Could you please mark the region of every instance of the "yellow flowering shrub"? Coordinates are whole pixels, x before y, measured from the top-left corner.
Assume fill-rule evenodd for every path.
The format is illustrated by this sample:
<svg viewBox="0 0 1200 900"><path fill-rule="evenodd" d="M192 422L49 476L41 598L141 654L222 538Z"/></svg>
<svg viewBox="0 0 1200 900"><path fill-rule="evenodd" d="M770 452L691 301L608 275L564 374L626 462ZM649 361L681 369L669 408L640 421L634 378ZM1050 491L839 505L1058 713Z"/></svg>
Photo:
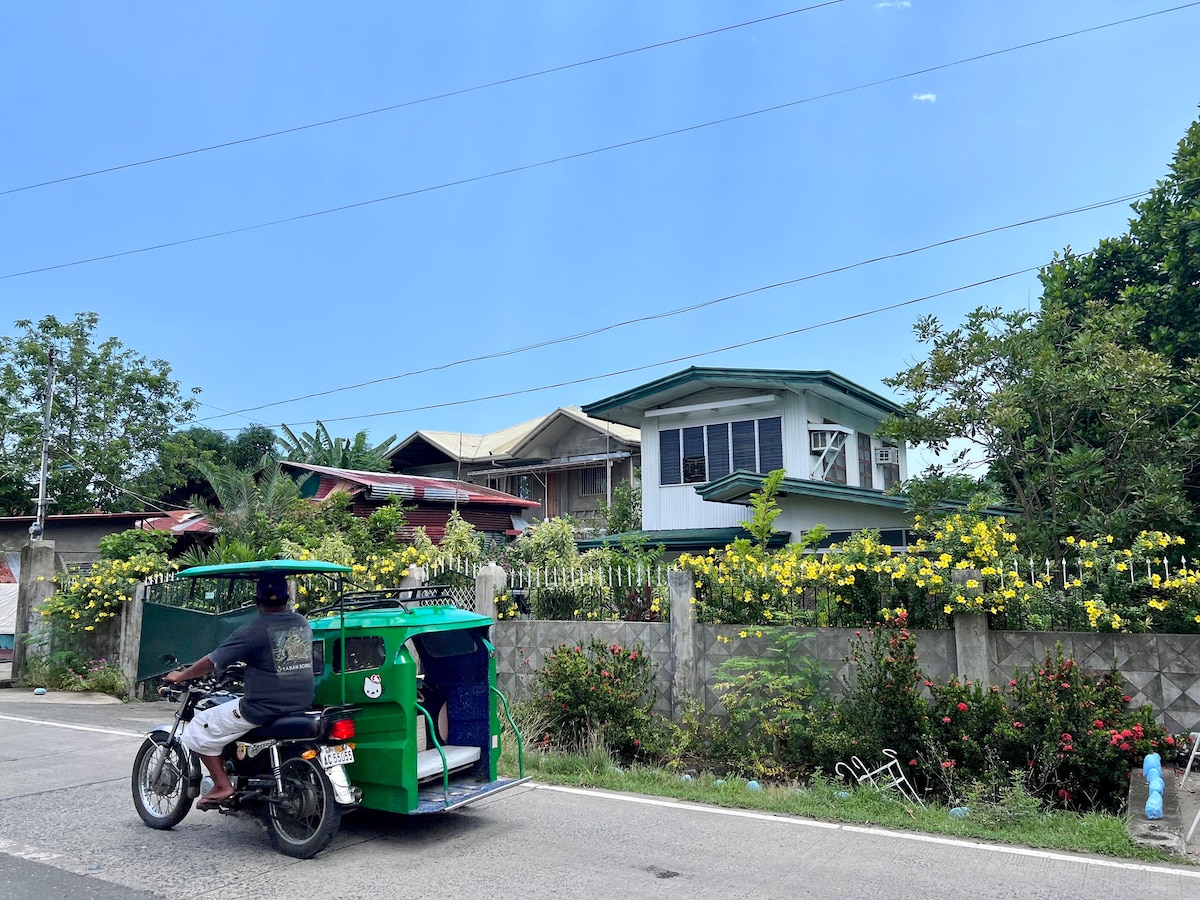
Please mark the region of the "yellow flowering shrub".
<svg viewBox="0 0 1200 900"><path fill-rule="evenodd" d="M136 585L150 577L172 571L174 566L163 553L139 553L127 559L103 559L94 564L88 572L73 571L56 578L57 591L41 605L41 615L52 623L63 627L69 632L91 632L100 624L117 616L125 602L131 599Z"/></svg>

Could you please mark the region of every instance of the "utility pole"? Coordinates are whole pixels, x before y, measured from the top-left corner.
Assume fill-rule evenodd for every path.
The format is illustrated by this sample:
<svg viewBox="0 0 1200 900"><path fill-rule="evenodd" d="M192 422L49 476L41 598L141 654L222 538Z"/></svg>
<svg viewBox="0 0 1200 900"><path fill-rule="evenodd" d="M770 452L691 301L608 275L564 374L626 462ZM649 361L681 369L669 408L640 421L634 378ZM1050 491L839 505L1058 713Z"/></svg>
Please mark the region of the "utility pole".
<svg viewBox="0 0 1200 900"><path fill-rule="evenodd" d="M51 419L55 378L55 348L50 348L49 353L49 365L47 377L40 466L39 489L35 522L29 527L30 540L41 540L44 532L47 502L48 452L50 439Z"/></svg>

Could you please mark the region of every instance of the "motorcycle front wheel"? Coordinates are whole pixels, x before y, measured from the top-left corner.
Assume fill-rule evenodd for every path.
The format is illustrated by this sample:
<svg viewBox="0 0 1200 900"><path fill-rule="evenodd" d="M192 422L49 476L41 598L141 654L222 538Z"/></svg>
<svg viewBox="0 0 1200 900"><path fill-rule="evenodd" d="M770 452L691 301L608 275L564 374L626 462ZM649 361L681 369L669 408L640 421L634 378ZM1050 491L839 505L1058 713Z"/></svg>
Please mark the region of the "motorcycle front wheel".
<svg viewBox="0 0 1200 900"><path fill-rule="evenodd" d="M185 749L177 743L168 744L164 737L155 735L147 738L139 749L134 762L131 783L134 805L145 824L156 829L170 829L182 821L192 806L193 800L188 794L188 763Z"/></svg>
<svg viewBox="0 0 1200 900"><path fill-rule="evenodd" d="M291 857L305 859L310 858L326 848L335 835L339 826L341 814L334 797L332 785L323 769L315 762L298 755L283 760L280 767L283 790L282 795L269 801L267 815L267 827L271 842L276 850Z"/></svg>

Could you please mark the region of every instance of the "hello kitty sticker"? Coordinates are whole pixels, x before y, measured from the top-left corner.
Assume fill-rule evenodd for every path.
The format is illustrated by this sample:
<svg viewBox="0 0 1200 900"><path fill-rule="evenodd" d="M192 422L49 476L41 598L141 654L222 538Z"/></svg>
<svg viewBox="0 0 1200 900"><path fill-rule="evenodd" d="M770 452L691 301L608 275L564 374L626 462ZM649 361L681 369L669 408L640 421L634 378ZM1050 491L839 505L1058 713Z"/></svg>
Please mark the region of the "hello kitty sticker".
<svg viewBox="0 0 1200 900"><path fill-rule="evenodd" d="M374 699L379 698L382 694L383 688L380 675L377 674L367 675L364 681L364 692L368 698Z"/></svg>

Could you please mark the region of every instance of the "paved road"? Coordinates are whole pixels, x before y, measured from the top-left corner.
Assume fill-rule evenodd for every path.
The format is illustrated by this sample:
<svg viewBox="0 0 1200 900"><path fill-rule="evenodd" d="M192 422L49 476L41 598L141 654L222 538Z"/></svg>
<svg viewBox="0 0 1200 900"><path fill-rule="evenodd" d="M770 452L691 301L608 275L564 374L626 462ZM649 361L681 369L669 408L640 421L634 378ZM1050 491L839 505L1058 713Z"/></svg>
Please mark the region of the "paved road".
<svg viewBox="0 0 1200 900"><path fill-rule="evenodd" d="M172 898L411 897L469 896L495 898L572 897L754 898L851 897L1094 898L1099 896L1150 895L1159 900L1200 896L1200 869L1147 865L815 822L756 813L717 810L667 800L542 786L526 786L464 811L441 817L403 817L361 812L348 817L330 849L312 861L297 861L275 854L257 821L194 811L171 833L144 828L129 800L128 772L143 728L164 718L165 705L85 705L30 701L12 692L0 690L0 896L56 898L138 896L123 889Z"/></svg>

